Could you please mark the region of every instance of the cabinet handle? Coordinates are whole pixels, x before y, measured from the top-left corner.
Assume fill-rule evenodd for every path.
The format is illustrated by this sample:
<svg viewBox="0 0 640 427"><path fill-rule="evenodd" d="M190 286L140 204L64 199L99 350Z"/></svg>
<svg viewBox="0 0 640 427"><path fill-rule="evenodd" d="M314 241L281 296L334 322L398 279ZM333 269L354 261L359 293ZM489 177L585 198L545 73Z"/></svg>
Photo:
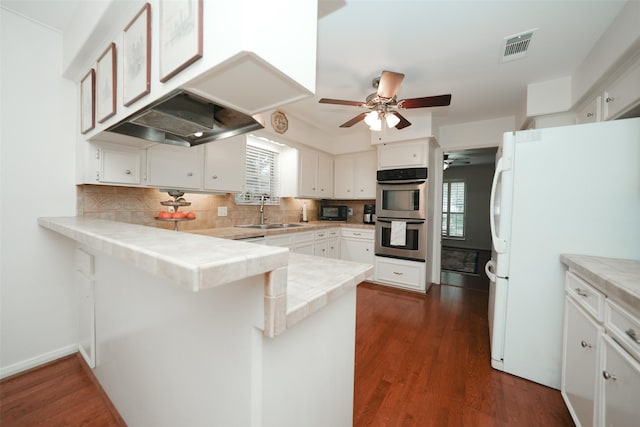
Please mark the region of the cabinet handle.
<svg viewBox="0 0 640 427"><path fill-rule="evenodd" d="M588 294L583 291L579 288L576 288L575 290L578 295L586 298L587 296L588 298Z"/></svg>
<svg viewBox="0 0 640 427"><path fill-rule="evenodd" d="M400 272L393 271L393 274L398 275L404 275L402 274L404 273Z"/></svg>
<svg viewBox="0 0 640 427"><path fill-rule="evenodd" d="M592 345L584 340L582 340L580 345L581 345L582 348L592 348Z"/></svg>
<svg viewBox="0 0 640 427"><path fill-rule="evenodd" d="M190 177L193 176L193 172L188 172L187 175L188 176Z"/></svg>
<svg viewBox="0 0 640 427"><path fill-rule="evenodd" d="M350 189L347 189L348 194L350 191Z"/></svg>
<svg viewBox="0 0 640 427"><path fill-rule="evenodd" d="M594 116L594 114L590 112L585 115L589 118Z"/></svg>
<svg viewBox="0 0 640 427"><path fill-rule="evenodd" d="M213 175L212 178L213 180L214 178L214 180L218 178L217 175Z"/></svg>
<svg viewBox="0 0 640 427"><path fill-rule="evenodd" d="M602 374L605 380L617 380L616 376L612 374L607 371L603 371L603 374Z"/></svg>
<svg viewBox="0 0 640 427"><path fill-rule="evenodd" d="M607 97L605 100L606 104L607 103L614 101L615 98L611 97Z"/></svg>
<svg viewBox="0 0 640 427"><path fill-rule="evenodd" d="M360 233L354 233L356 232L352 233L354 236L359 236L362 234Z"/></svg>
<svg viewBox="0 0 640 427"><path fill-rule="evenodd" d="M636 344L640 344L640 340L637 335L634 329L631 328L627 330L626 333Z"/></svg>
<svg viewBox="0 0 640 427"><path fill-rule="evenodd" d="M127 175L130 175L131 174L131 170L127 170L129 169L125 170L125 172L123 172Z"/></svg>

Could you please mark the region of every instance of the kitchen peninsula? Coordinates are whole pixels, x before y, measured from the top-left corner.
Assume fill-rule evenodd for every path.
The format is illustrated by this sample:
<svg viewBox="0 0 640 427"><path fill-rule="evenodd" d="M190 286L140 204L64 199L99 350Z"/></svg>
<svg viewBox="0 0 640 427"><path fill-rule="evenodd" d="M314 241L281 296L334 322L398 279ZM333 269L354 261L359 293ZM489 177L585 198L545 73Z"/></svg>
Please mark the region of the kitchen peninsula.
<svg viewBox="0 0 640 427"><path fill-rule="evenodd" d="M89 283L91 305L95 310L93 316L79 315L79 329L83 331L83 323L95 321L94 358L94 373L128 425L264 425L350 425L352 419L356 285L371 275L371 265L290 253L286 249L104 220L79 217L38 218L40 225L77 242L77 278L80 283ZM82 307L88 297L85 293L78 303Z"/></svg>

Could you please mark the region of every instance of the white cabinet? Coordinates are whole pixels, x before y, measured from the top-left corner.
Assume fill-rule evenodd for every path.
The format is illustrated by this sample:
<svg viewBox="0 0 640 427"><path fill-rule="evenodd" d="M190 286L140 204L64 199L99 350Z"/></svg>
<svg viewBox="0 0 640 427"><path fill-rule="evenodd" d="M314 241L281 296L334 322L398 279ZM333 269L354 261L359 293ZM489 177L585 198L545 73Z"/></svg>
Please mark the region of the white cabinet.
<svg viewBox="0 0 640 427"><path fill-rule="evenodd" d="M314 255L336 259L340 259L339 242L340 233L338 228L334 228L330 229L323 229L315 232L314 245Z"/></svg>
<svg viewBox="0 0 640 427"><path fill-rule="evenodd" d="M566 273L565 280L566 299L565 304L564 332L561 393L577 426L620 426L635 425L640 418L640 407L638 399L640 392L640 343L637 332L640 336L640 319L609 299L588 282L570 270Z"/></svg>
<svg viewBox="0 0 640 427"><path fill-rule="evenodd" d="M397 287L418 291L426 291L426 262L411 261L377 256L375 258L374 281Z"/></svg>
<svg viewBox="0 0 640 427"><path fill-rule="evenodd" d="M597 122L602 120L602 111L601 113L602 100L600 96L597 96L581 109L577 114L577 123L580 124L588 123Z"/></svg>
<svg viewBox="0 0 640 427"><path fill-rule="evenodd" d="M428 167L428 140L415 140L417 141L391 143L378 146L378 169L392 169L408 167Z"/></svg>
<svg viewBox="0 0 640 427"><path fill-rule="evenodd" d="M334 179L334 197L337 199L376 199L376 172L377 168L375 150L355 154L343 155L336 157L334 161L335 170Z"/></svg>
<svg viewBox="0 0 640 427"><path fill-rule="evenodd" d="M234 193L240 193L244 191L245 183L246 161L246 136L242 135L204 144L205 155L204 172L204 190Z"/></svg>
<svg viewBox="0 0 640 427"><path fill-rule="evenodd" d="M340 255L343 260L365 263L373 265L374 263L374 230L370 230L353 228L341 228L340 249Z"/></svg>
<svg viewBox="0 0 640 427"><path fill-rule="evenodd" d="M577 425L585 427L594 425L596 404L596 393L597 389L599 337L603 329L588 314L584 312L572 298L565 298L565 319L564 330L565 336L569 337L564 343L563 371L561 388L563 397L567 404Z"/></svg>
<svg viewBox="0 0 640 427"><path fill-rule="evenodd" d="M189 189L202 189L203 153L203 146L191 147L181 147L162 144L147 148L147 185L164 188Z"/></svg>
<svg viewBox="0 0 640 427"><path fill-rule="evenodd" d="M603 119L608 120L616 118L639 101L640 97L640 59L616 80L606 87L603 96Z"/></svg>
<svg viewBox="0 0 640 427"><path fill-rule="evenodd" d="M615 341L605 334L603 345L602 376L601 374L602 388L601 426L629 426L636 425L640 419L640 363L634 359Z"/></svg>
<svg viewBox="0 0 640 427"><path fill-rule="evenodd" d="M329 198L333 197L333 159L328 155L306 149L302 149L299 154L298 197L319 198Z"/></svg>
<svg viewBox="0 0 640 427"><path fill-rule="evenodd" d="M309 255L314 255L314 231L307 231L305 232L301 232L293 233L294 243L293 252L298 253Z"/></svg>
<svg viewBox="0 0 640 427"><path fill-rule="evenodd" d="M98 160L98 170L96 173L96 179L99 183L141 185L141 174L143 158L144 157L141 150L131 147L106 144L96 148L96 156Z"/></svg>

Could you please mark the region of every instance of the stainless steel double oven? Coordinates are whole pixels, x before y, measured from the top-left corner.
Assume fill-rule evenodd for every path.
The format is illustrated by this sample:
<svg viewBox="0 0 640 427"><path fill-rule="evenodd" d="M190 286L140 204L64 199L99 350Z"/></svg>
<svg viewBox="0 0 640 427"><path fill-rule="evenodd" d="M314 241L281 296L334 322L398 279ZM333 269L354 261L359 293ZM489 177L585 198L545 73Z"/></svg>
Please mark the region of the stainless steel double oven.
<svg viewBox="0 0 640 427"><path fill-rule="evenodd" d="M398 258L425 262L426 256L426 240L427 168L412 168L385 170L378 170L377 175L376 230L375 255Z"/></svg>

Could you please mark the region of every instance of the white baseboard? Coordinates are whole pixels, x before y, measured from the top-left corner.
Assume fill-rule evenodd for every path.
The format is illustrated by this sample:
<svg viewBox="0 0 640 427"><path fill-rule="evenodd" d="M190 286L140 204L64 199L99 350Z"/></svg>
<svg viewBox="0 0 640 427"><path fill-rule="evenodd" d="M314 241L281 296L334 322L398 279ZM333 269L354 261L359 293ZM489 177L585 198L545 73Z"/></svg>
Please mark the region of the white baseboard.
<svg viewBox="0 0 640 427"><path fill-rule="evenodd" d="M77 344L72 344L67 346L66 346L41 355L10 365L6 367L0 367L0 379L13 375L55 360L73 353L77 352L78 348Z"/></svg>

